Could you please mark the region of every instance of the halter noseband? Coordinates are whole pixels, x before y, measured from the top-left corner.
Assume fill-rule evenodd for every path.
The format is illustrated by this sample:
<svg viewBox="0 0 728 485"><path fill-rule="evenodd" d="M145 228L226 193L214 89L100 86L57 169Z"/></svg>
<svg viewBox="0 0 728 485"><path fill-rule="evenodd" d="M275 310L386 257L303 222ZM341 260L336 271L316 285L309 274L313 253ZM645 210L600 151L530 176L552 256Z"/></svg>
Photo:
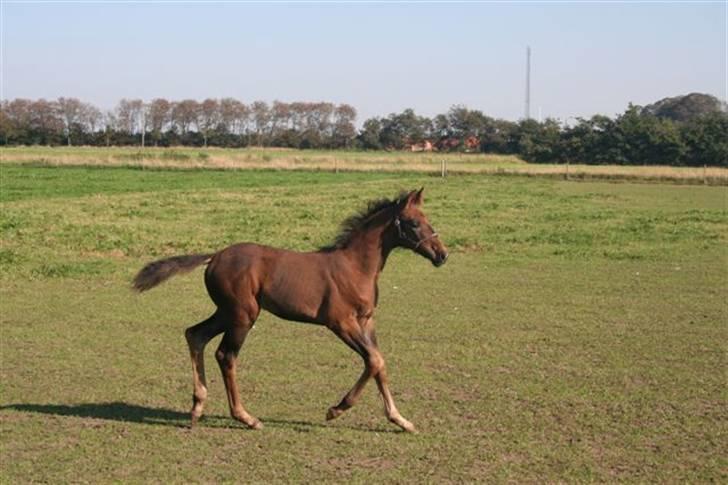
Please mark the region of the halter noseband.
<svg viewBox="0 0 728 485"><path fill-rule="evenodd" d="M399 218L400 217L396 217L394 221L395 226L397 229L399 237L411 243L415 244L414 249L418 249L421 244L428 240L433 238L438 237L438 233L433 231L434 232L430 235L417 241L414 241L407 236L403 231L401 226L401 222Z"/></svg>

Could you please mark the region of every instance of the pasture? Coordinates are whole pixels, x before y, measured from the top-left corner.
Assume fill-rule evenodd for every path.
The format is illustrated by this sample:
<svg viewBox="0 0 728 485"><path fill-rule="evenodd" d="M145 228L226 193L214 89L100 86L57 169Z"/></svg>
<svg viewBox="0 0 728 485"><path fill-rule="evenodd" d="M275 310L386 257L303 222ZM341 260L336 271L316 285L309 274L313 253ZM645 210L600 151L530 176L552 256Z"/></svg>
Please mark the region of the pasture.
<svg viewBox="0 0 728 485"><path fill-rule="evenodd" d="M558 164L529 164L513 155L474 153L422 152L418 153L398 151L302 150L252 147L236 149L176 147L172 148L138 147L117 147L105 148L83 147L11 147L2 149L0 161L46 166L90 166L151 168L213 169L218 170L243 169L370 172L441 174L443 160L447 164L446 169L449 174L484 174L514 176L533 176L572 180L608 180L665 182L687 184L728 185L728 167L700 167Z"/></svg>
<svg viewBox="0 0 728 485"><path fill-rule="evenodd" d="M680 482L727 481L726 343L728 339L726 298L728 225L725 187L566 181L541 177L500 177L473 173L442 178L412 173L237 170L177 170L28 165L6 153L1 169L0 262L0 482L285 482L289 481L486 482L622 481ZM370 383L358 405L336 421L325 422L325 412L349 389L361 371L361 360L325 328L284 322L264 312L242 348L238 373L245 406L266 425L262 431L251 431L228 418L224 389L212 355L218 338L206 348L210 394L205 416L196 429L187 428L192 389L191 370L182 330L208 316L211 309L199 269L140 296L129 291L130 279L143 264L157 257L218 249L234 242L251 241L300 250L316 249L336 236L338 222L374 198L425 185L425 211L451 250L449 263L438 269L414 253L395 251L382 274L377 318L379 338L400 412L418 427L419 434L404 434L385 420L375 384Z"/></svg>

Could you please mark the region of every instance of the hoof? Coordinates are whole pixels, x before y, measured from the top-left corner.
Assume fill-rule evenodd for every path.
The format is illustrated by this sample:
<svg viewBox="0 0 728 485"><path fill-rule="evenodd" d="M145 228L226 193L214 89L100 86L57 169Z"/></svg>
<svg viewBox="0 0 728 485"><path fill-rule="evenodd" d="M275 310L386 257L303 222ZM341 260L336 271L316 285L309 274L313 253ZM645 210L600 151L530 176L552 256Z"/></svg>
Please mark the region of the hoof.
<svg viewBox="0 0 728 485"><path fill-rule="evenodd" d="M190 427L194 427L202 416L203 414L204 400L205 402L207 392L206 389L202 389L198 394L193 394L193 403L192 407L190 411L191 420Z"/></svg>
<svg viewBox="0 0 728 485"><path fill-rule="evenodd" d="M256 418L249 415L243 416L239 416L233 415L232 418L244 424L251 429L258 430L263 428L263 424Z"/></svg>
<svg viewBox="0 0 728 485"><path fill-rule="evenodd" d="M263 429L263 425L261 421L257 419L254 419L252 423L246 423L249 428L255 430L259 430Z"/></svg>
<svg viewBox="0 0 728 485"><path fill-rule="evenodd" d="M195 427L202 416L202 411L197 411L193 408L192 412L190 414L191 417L190 422L190 427L193 428Z"/></svg>
<svg viewBox="0 0 728 485"><path fill-rule="evenodd" d="M404 432L413 433L417 433L415 426L409 421L401 417L396 418L390 418L390 421L400 427Z"/></svg>
<svg viewBox="0 0 728 485"><path fill-rule="evenodd" d="M326 416L326 420L329 421L334 419L340 416L343 412L342 410L336 408L336 407L332 407L328 409Z"/></svg>
<svg viewBox="0 0 728 485"><path fill-rule="evenodd" d="M401 427L403 431L408 433L417 434L418 432L414 425L413 424L408 422L407 425L401 426Z"/></svg>

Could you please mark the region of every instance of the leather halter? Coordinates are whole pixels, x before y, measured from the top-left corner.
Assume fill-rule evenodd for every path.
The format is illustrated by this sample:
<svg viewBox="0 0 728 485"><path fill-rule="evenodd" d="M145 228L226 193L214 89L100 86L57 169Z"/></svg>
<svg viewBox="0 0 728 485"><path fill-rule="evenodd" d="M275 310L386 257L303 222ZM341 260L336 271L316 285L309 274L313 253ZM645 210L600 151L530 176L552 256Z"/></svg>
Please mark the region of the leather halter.
<svg viewBox="0 0 728 485"><path fill-rule="evenodd" d="M415 244L414 249L418 249L421 244L428 240L433 238L438 237L438 233L433 231L434 232L430 235L417 241L415 241L408 237L406 233L402 230L400 218L396 217L394 221L394 224L397 229L399 237L411 243Z"/></svg>

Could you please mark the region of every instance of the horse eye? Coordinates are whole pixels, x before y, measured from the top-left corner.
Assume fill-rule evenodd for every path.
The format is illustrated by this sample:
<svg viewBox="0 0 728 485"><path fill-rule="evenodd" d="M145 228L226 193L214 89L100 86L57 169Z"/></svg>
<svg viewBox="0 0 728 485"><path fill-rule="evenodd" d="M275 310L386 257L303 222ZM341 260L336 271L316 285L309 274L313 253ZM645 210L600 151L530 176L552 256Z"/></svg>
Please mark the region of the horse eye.
<svg viewBox="0 0 728 485"><path fill-rule="evenodd" d="M419 221L415 220L412 220L411 223L412 227L417 228L421 225L420 224Z"/></svg>

